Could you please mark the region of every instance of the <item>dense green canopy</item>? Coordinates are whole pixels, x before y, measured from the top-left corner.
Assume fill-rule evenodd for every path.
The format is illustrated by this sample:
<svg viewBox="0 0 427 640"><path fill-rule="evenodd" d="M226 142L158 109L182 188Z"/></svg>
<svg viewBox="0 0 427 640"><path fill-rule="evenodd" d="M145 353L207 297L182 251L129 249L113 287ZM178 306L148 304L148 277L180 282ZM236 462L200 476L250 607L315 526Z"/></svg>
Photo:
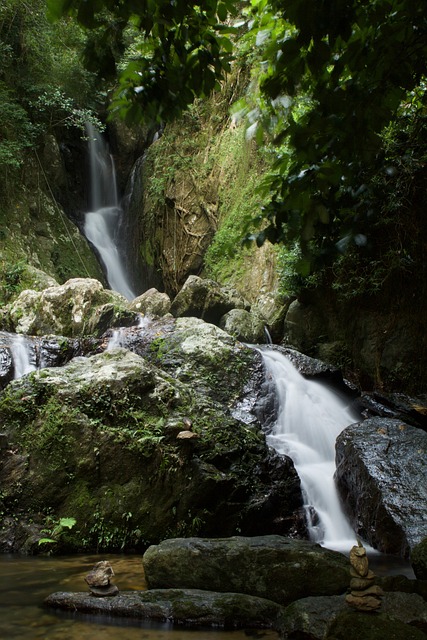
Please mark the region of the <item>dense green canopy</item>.
<svg viewBox="0 0 427 640"><path fill-rule="evenodd" d="M271 202L257 219L262 229L255 238L260 245L265 239L288 243L299 240L305 257L299 264L303 272L309 268L314 239L318 254L328 254L332 247L342 249L354 240L360 246L366 244L367 188L366 172L392 171L383 157L383 134L386 127L399 116L425 113L424 77L427 58L427 17L422 3L404 0L253 0L244 3L233 0L204 0L197 2L159 0L47 0L51 15L57 18L67 14L75 16L81 24L93 31L86 50L87 63L105 73L115 70L118 53L127 49L110 109L129 121L167 121L177 116L197 97L203 97L219 87L235 56L245 51L250 60L258 87L238 107L248 115L251 133L256 133L258 141L267 133L277 145L276 164L265 186L271 195Z"/></svg>

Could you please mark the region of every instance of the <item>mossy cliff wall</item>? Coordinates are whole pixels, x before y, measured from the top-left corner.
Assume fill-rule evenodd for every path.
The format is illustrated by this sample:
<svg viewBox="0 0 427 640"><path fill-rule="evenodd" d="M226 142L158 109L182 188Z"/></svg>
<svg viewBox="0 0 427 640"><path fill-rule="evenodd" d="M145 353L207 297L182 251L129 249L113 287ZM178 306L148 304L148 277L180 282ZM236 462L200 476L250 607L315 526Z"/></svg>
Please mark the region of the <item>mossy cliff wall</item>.
<svg viewBox="0 0 427 640"><path fill-rule="evenodd" d="M104 281L101 269L90 247L77 226L70 218L76 219L85 207L84 172L86 166L85 145L77 139L73 143L73 147L64 143L61 150L57 139L52 135L46 135L38 147L29 150L23 168L3 176L0 191L0 302L5 303L16 293L27 287L42 288L50 283L48 276L60 284L73 277L93 277ZM72 169L80 164L80 172Z"/></svg>
<svg viewBox="0 0 427 640"><path fill-rule="evenodd" d="M210 100L194 104L178 122L167 126L135 166L133 177L133 193L129 205L129 218L138 218L140 255L148 271L148 285L158 285L160 279L166 291L173 295L177 293L189 275L203 275L236 287L250 300L256 299L261 289L272 290L276 285L275 250L271 245L260 250L243 248L241 241L245 225L257 213L262 202L256 190L269 164L267 156L258 149L254 141L247 141L244 127L237 125L230 115L230 105L243 89L241 76L237 73L231 76L221 92L214 95Z"/></svg>

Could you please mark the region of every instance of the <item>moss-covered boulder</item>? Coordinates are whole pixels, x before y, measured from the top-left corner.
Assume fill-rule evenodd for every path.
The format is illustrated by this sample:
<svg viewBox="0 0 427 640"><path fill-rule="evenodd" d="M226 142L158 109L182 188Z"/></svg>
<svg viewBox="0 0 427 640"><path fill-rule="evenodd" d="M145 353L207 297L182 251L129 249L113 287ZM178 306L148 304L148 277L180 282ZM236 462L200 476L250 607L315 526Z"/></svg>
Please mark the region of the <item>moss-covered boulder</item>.
<svg viewBox="0 0 427 640"><path fill-rule="evenodd" d="M301 497L298 477L289 459L275 455L267 447L258 422L249 423L234 418L232 409L243 394L246 365L256 353L234 342L216 327L210 350L203 351L209 341L202 341L203 334L211 332L210 326L201 322L199 335L191 335L185 326L171 328L169 337L155 347L152 356L163 368L128 350L117 349L86 358L77 357L61 368L43 369L10 383L0 396L0 419L11 448L1 452L0 479L2 489L0 510L4 515L0 549L17 551L25 542L14 543L15 533L31 520L50 530L54 540L60 517L74 517L76 526L59 537L57 548L82 549L140 548L168 537L187 535L231 535L240 531L249 535L270 532L287 533L296 531L300 522ZM226 363L228 384L209 393L205 390L217 386ZM178 435L187 431L195 436L189 439ZM175 366L167 367L167 354ZM165 349L158 358L161 343Z"/></svg>
<svg viewBox="0 0 427 640"><path fill-rule="evenodd" d="M59 286L51 286L41 291L30 290L24 290L9 307L8 314L13 329L18 333L23 333L33 335L55 334L72 337L87 334L101 335L109 326L125 325L136 321L136 314L128 310L126 300L118 293L104 289L102 285L98 280L87 278L74 278Z"/></svg>
<svg viewBox="0 0 427 640"><path fill-rule="evenodd" d="M149 547L143 557L144 574L149 588L202 588L214 591L244 593L271 600L284 605L309 595L330 595L343 593L347 589L350 577L348 560L341 554L304 540L291 540L280 535L249 537L236 536L225 539L208 539L194 538L165 540L160 545Z"/></svg>
<svg viewBox="0 0 427 640"><path fill-rule="evenodd" d="M209 279L204 279L193 275L188 277L183 286L174 299L171 306L171 313L176 317L189 317L193 316L204 319L208 322L219 325L222 316L233 308L248 309L249 305L237 291L226 287L222 287L216 282Z"/></svg>
<svg viewBox="0 0 427 640"><path fill-rule="evenodd" d="M129 305L129 309L151 317L161 317L170 312L171 302L169 296L165 293L160 292L154 288L150 288L132 301Z"/></svg>
<svg viewBox="0 0 427 640"><path fill-rule="evenodd" d="M346 604L344 596L320 597L310 597L301 599L291 604L286 608L283 620L283 638L303 638L307 640L360 640L382 640L387 637L396 640L422 640L427 623L427 611L425 602L419 595L396 592L383 595L380 611L374 614L354 611Z"/></svg>

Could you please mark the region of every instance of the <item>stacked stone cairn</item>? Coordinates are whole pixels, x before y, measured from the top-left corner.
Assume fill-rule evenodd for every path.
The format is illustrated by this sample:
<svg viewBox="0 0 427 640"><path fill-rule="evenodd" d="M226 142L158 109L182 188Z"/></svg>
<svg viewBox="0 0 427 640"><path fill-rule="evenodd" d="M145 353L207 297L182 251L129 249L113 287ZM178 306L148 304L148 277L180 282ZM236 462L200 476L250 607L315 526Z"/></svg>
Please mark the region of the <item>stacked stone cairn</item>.
<svg viewBox="0 0 427 640"><path fill-rule="evenodd" d="M383 590L379 586L375 584L375 573L369 569L366 551L359 539L357 546L353 546L350 552L350 562L351 566L350 571L351 578L350 583L350 592L346 597L346 602L353 608L360 611L375 611L381 607L381 598L384 594Z"/></svg>
<svg viewBox="0 0 427 640"><path fill-rule="evenodd" d="M96 564L90 572L85 578L85 580L89 587L91 594L97 597L114 596L118 594L119 590L117 586L110 583L111 577L115 575L111 565L108 561L101 561Z"/></svg>

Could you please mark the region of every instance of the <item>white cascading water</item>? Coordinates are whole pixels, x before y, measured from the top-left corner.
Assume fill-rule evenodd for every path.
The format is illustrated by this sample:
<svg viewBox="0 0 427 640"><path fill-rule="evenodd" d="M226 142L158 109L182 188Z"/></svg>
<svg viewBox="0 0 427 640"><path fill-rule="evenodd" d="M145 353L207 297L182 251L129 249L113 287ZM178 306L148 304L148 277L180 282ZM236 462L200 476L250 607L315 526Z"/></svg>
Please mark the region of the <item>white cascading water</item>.
<svg viewBox="0 0 427 640"><path fill-rule="evenodd" d="M26 337L20 334L8 334L10 342L10 350L13 362L14 372L14 379L18 379L26 374L36 370L37 368L31 343L26 338Z"/></svg>
<svg viewBox="0 0 427 640"><path fill-rule="evenodd" d="M91 190L91 211L85 214L84 234L97 250L104 265L109 286L129 300L135 299L135 295L129 283L123 261L118 250L116 236L119 226L122 213L118 198L114 162L100 133L94 128L92 124L88 123L87 128L89 143Z"/></svg>
<svg viewBox="0 0 427 640"><path fill-rule="evenodd" d="M279 407L277 421L271 434L267 436L267 441L278 453L288 455L293 461L301 482L310 539L328 548L336 550L347 550L355 544L355 535L342 509L334 480L335 464L335 441L340 432L347 426L355 422L357 418L339 396L319 382L306 379L301 375L286 356L275 350L262 350L261 352L269 375L276 385Z"/></svg>

